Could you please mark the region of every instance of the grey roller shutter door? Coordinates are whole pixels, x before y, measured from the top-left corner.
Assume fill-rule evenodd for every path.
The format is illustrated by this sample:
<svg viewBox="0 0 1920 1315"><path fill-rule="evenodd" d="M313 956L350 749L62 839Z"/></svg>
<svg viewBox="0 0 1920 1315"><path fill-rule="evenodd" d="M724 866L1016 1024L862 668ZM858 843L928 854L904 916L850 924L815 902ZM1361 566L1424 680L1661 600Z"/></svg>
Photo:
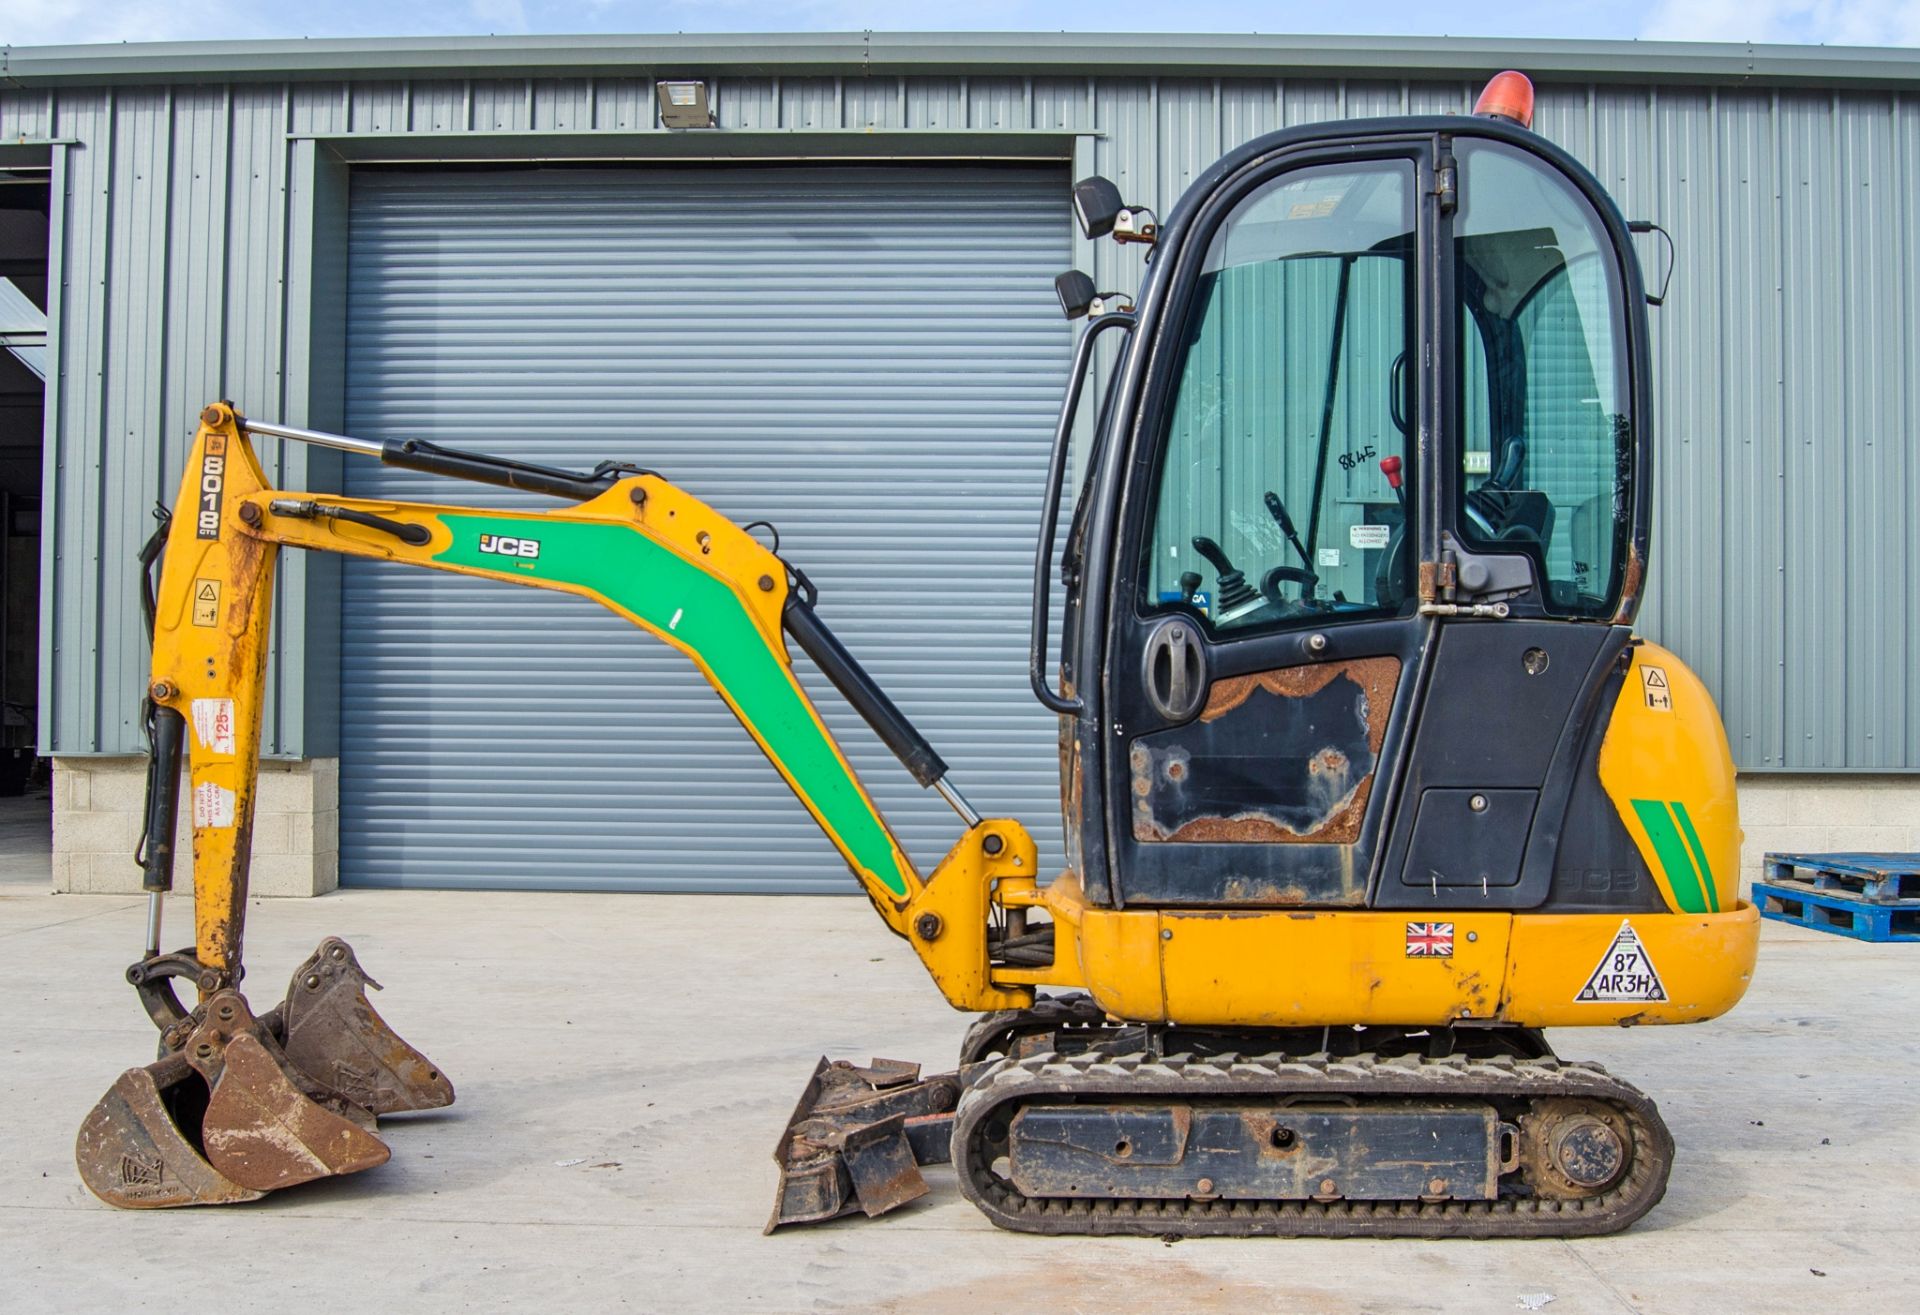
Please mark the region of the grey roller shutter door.
<svg viewBox="0 0 1920 1315"><path fill-rule="evenodd" d="M1060 856L1054 721L1027 692L1025 658L1033 524L1071 342L1049 282L1070 260L1065 168L1025 166L733 166L356 173L351 200L348 429L367 438L415 437L576 468L614 457L652 467L740 522L775 522L783 552L820 586L822 616L949 760L954 780L984 813L1017 816L1036 832L1048 872ZM845 866L691 664L665 646L581 600L432 572L348 561L343 578L341 874L359 886L793 892L851 891ZM951 811L910 779L803 658L801 677L923 872L937 862L960 829ZM555 503L349 461L349 493L503 506Z"/></svg>

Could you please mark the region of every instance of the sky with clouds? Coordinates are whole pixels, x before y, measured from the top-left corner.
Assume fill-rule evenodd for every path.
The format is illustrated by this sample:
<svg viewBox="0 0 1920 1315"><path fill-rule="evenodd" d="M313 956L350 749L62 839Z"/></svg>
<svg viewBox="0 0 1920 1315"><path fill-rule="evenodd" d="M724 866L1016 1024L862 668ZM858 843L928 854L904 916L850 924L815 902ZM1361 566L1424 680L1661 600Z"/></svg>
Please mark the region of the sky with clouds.
<svg viewBox="0 0 1920 1315"><path fill-rule="evenodd" d="M978 0L939 6L865 0L434 0L331 0L325 4L291 5L282 0L0 0L0 44L27 45L135 41L307 37L890 30L1239 32L1602 38L1920 46L1920 0L1561 0L1536 6L1460 0L1375 0L1369 5L1201 0L1150 9L1070 0Z"/></svg>

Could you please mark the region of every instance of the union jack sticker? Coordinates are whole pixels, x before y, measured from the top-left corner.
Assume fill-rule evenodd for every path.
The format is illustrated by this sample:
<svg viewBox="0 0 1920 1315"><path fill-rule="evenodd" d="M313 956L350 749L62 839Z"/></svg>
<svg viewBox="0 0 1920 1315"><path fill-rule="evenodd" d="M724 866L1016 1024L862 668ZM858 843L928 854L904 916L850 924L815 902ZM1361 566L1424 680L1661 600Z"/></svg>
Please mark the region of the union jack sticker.
<svg viewBox="0 0 1920 1315"><path fill-rule="evenodd" d="M1452 957L1454 944L1454 925L1449 922L1408 922L1406 926L1406 957Z"/></svg>

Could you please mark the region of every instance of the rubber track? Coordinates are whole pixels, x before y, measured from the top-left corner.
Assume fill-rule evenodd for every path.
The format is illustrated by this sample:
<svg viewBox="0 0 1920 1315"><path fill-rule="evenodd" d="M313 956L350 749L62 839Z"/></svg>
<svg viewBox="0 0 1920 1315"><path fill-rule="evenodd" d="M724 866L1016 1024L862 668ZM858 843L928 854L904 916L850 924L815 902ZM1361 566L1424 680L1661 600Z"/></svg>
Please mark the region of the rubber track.
<svg viewBox="0 0 1920 1315"><path fill-rule="evenodd" d="M980 1061L987 1049L1010 1037L1067 1028L1090 1034L1099 1029L1118 1030L1120 1025L1111 1023L1089 994L1077 993L1037 997L1033 1005L1023 1009L998 1011L981 1015L968 1028L960 1049L959 1068Z"/></svg>
<svg viewBox="0 0 1920 1315"><path fill-rule="evenodd" d="M1168 1236L1574 1237L1606 1234L1624 1229L1658 1203L1665 1191L1673 1154L1673 1140L1650 1099L1596 1065L1555 1059L1286 1056L1278 1053L1257 1056L1171 1057L1050 1054L1000 1062L962 1096L953 1142L961 1191L998 1225L1014 1231L1053 1234ZM1585 1097L1603 1100L1627 1115L1635 1143L1628 1175L1603 1195L1574 1201L1524 1197L1445 1202L1109 1200L1026 1197L993 1173L984 1131L995 1111L1061 1099L1085 1100L1322 1098L1520 1099Z"/></svg>

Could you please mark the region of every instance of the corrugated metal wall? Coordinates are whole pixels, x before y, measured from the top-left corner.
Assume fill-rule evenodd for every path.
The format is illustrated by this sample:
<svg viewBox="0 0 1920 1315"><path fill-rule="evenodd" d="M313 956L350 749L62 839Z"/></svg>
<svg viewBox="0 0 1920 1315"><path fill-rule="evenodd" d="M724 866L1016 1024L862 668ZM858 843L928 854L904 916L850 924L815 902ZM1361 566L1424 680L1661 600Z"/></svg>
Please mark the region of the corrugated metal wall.
<svg viewBox="0 0 1920 1315"><path fill-rule="evenodd" d="M1920 99L1910 92L1636 86L1608 80L1542 84L1536 126L1590 164L1631 215L1657 218L1674 232L1680 260L1669 305L1655 314L1660 442L1655 574L1642 626L1696 666L1722 701L1737 760L1747 769L1920 769L1920 496L1920 202ZM288 404L287 272L299 206L289 206L290 133L652 131L652 97L640 79L531 79L0 91L0 140L74 139L59 170L59 374L50 389L49 647L42 748L60 753L133 751L142 648L129 563L156 494L170 493L195 410L221 393L264 415ZM1475 84L1357 79L877 77L720 79L714 87L721 125L729 129L1048 130L1091 134L1091 162L1136 200L1165 207L1222 150L1270 128L1339 116L1468 109ZM1131 285L1139 255L1104 245L1079 252L1104 287ZM269 725L272 750L297 754L318 732L292 712Z"/></svg>
<svg viewBox="0 0 1920 1315"><path fill-rule="evenodd" d="M614 457L653 467L741 524L766 519L820 591L820 615L937 747L978 810L1026 820L1050 869L1060 862L1055 723L1028 692L1026 639L1034 493L1042 480L1072 340L1049 285L1069 256L1065 166L853 167L817 165L364 173L353 186L347 419L356 435L424 438L577 469ZM341 873L353 885L846 892L847 867L686 657L578 598L355 561L343 573ZM912 858L928 871L953 841L956 819L940 798L920 788L802 655L801 679ZM551 508L553 501L357 463L346 484L355 495Z"/></svg>

